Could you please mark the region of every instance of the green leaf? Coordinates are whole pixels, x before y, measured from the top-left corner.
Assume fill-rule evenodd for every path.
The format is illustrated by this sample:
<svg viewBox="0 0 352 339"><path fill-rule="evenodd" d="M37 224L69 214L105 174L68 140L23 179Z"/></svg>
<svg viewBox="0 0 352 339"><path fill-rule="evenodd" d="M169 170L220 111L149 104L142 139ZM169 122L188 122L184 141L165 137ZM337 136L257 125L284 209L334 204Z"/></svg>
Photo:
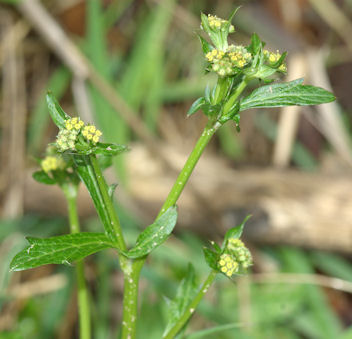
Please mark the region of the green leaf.
<svg viewBox="0 0 352 339"><path fill-rule="evenodd" d="M219 270L218 267L217 263L218 259L218 254L215 252L206 247L204 247L203 250L204 256L206 261L210 268L211 268L218 271Z"/></svg>
<svg viewBox="0 0 352 339"><path fill-rule="evenodd" d="M56 99L52 94L51 92L48 92L46 96L47 105L52 119L56 126L61 129L65 128L65 121L71 118L70 117L70 116L65 113L59 104Z"/></svg>
<svg viewBox="0 0 352 339"><path fill-rule="evenodd" d="M239 6L233 10L230 15L228 19L228 20L231 25L231 22L233 18L237 12L242 6Z"/></svg>
<svg viewBox="0 0 352 339"><path fill-rule="evenodd" d="M92 153L97 154L101 154L111 156L115 156L127 151L128 149L128 147L124 145L111 143L97 143L97 144Z"/></svg>
<svg viewBox="0 0 352 339"><path fill-rule="evenodd" d="M56 180L50 177L45 171L41 170L42 171L37 171L32 174L33 179L40 183L47 184L47 185L51 185L56 184Z"/></svg>
<svg viewBox="0 0 352 339"><path fill-rule="evenodd" d="M76 171L81 180L83 181L86 186L93 201L95 207L104 227L106 233L112 241L117 241L115 230L111 224L110 218L105 206L104 200L91 162L90 156L86 156L74 155L74 160L76 167Z"/></svg>
<svg viewBox="0 0 352 339"><path fill-rule="evenodd" d="M98 162L101 169L104 170L111 166L112 166L113 162L113 158L110 156L102 156L98 157Z"/></svg>
<svg viewBox="0 0 352 339"><path fill-rule="evenodd" d="M198 33L198 37L201 43L202 49L205 56L206 54L214 49L214 47L201 36Z"/></svg>
<svg viewBox="0 0 352 339"><path fill-rule="evenodd" d="M209 34L213 32L212 31L209 25L208 20L208 16L203 13L201 13L201 25L204 31Z"/></svg>
<svg viewBox="0 0 352 339"><path fill-rule="evenodd" d="M150 253L164 242L168 237L171 233L173 229L176 224L177 218L177 210L175 206L171 207L152 224L145 229L137 238L135 246L130 250L126 253L122 253L130 258L137 258L142 257Z"/></svg>
<svg viewBox="0 0 352 339"><path fill-rule="evenodd" d="M309 85L302 85L303 79L299 79L285 83L280 83L263 86L255 90L248 96L241 101L240 111L252 108L281 107L286 106L297 105L301 106L306 105L314 105L331 102L336 99L334 95L322 88Z"/></svg>
<svg viewBox="0 0 352 339"><path fill-rule="evenodd" d="M24 270L48 264L68 264L104 249L115 247L106 235L102 233L87 233L70 234L61 236L57 236L45 239L28 237L27 239L30 245L15 256L10 265L10 269L13 271L17 271Z"/></svg>
<svg viewBox="0 0 352 339"><path fill-rule="evenodd" d="M229 239L233 238L234 239L239 239L241 236L243 232L244 226L245 224L251 216L252 215L247 215L241 224L228 230L225 235L224 240L224 246L225 246Z"/></svg>
<svg viewBox="0 0 352 339"><path fill-rule="evenodd" d="M262 45L262 43L259 37L255 32L251 37L251 43L249 47L249 50L253 53L251 54L255 55L259 52Z"/></svg>
<svg viewBox="0 0 352 339"><path fill-rule="evenodd" d="M197 292L197 286L195 276L195 271L193 265L189 262L187 273L185 277L181 282L177 290L176 296L173 300L169 301L168 308L168 322L164 332L164 335L169 332L170 329L176 324L178 320L181 316L186 310L188 306L193 299Z"/></svg>
<svg viewBox="0 0 352 339"><path fill-rule="evenodd" d="M204 97L200 97L193 103L187 113L187 117L191 116L192 115L198 111L198 110L202 108L202 106L206 104L206 101Z"/></svg>

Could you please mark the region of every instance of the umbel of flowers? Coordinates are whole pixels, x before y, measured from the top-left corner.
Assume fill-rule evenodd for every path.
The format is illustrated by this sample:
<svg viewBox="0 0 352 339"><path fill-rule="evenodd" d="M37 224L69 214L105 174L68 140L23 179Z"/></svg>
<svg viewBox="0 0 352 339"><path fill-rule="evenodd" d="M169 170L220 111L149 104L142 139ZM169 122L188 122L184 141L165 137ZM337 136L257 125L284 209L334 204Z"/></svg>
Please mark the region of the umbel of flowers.
<svg viewBox="0 0 352 339"><path fill-rule="evenodd" d="M205 57L209 64L208 70L216 72L221 77L225 77L234 76L241 73L243 70L247 69L252 72L250 69L255 58L255 52L250 50L250 46L246 47L240 45L228 44L227 38L229 34L235 32L235 28L230 22L232 18L231 16L230 20L225 20L212 15L207 16L203 14L201 27L209 36L214 46L209 44L207 47L209 51L205 51ZM263 50L263 58L262 63L275 68L277 72L286 72L286 66L282 62L279 66L275 67L278 62L282 56L278 51L274 53L267 50Z"/></svg>
<svg viewBox="0 0 352 339"><path fill-rule="evenodd" d="M98 143L102 132L93 125L85 125L83 121L78 118L72 118L65 121L65 128L61 129L60 130L57 137L56 144L59 152L63 152L69 150L75 151L76 147L76 143L79 139L80 136L82 136L84 141L89 144L94 145Z"/></svg>
<svg viewBox="0 0 352 339"><path fill-rule="evenodd" d="M230 238L225 249L224 253L221 254L218 263L218 267L221 272L225 274L229 277L236 273L240 273L247 270L248 267L252 265L253 260L250 252L248 249L240 239Z"/></svg>

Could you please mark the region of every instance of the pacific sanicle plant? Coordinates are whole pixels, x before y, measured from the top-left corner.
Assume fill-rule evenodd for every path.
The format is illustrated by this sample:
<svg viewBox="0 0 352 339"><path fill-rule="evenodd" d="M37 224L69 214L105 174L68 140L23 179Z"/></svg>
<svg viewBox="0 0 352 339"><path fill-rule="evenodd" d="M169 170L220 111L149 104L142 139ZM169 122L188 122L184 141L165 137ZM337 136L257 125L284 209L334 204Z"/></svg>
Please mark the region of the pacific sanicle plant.
<svg viewBox="0 0 352 339"><path fill-rule="evenodd" d="M227 21L212 15L201 14L201 29L209 36L211 43L199 35L206 63L206 71L217 73L217 83L213 88L207 87L204 96L195 101L188 112L188 117L200 110L207 116L208 121L200 137L173 186L153 224L140 233L134 246L130 247L126 244L120 222L112 201L115 185L108 186L104 178L102 171L111 164L113 157L127 150L126 146L100 142L102 134L93 124L87 124L77 117L72 118L65 113L51 94L47 93L47 103L52 120L59 129L56 141L48 146L46 157L40 162L41 170L33 174L34 179L45 184L58 184L62 189L67 200L71 234L42 239L36 238L27 238L29 246L15 256L11 264L11 269L15 271L24 270L47 264L70 264L75 262L77 280L80 327L80 338L87 339L91 337L90 310L88 293L85 280L83 259L87 256L108 248L115 249L124 278L123 317L119 331L121 338L136 338L136 325L138 318L138 288L140 273L148 255L168 239L176 224L177 218L176 203L205 148L216 131L226 122L232 121L240 131L240 116L243 111L252 108L264 108L297 105L317 105L335 100L334 95L324 89L303 84L303 79L280 83L274 81L276 75L286 72L285 58L287 53L273 52L265 49L265 45L256 34L252 34L251 43L247 46L229 44L228 35L236 30L231 23L235 10ZM252 262L251 253L240 239L247 217L242 224L228 230L221 245L211 242L209 247L204 248L205 259L211 269L208 276L199 288L194 283L194 268L190 265L186 276L179 287L174 300L168 301L169 319L162 338L173 338L183 329L218 273L230 277L245 273ZM76 203L78 186L81 181L86 185L94 204L104 229L102 233L80 232ZM263 85L244 98L240 96L249 83L257 79L262 80Z"/></svg>

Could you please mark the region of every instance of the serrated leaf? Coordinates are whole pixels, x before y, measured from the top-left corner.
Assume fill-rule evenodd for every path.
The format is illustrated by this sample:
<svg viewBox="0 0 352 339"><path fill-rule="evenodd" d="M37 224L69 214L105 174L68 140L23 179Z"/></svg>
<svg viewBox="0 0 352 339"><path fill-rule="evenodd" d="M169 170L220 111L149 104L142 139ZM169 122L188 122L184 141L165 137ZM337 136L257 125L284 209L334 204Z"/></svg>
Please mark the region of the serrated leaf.
<svg viewBox="0 0 352 339"><path fill-rule="evenodd" d="M218 260L218 254L215 252L206 247L204 247L203 250L204 256L206 261L210 268L215 269L213 270L218 270L217 262Z"/></svg>
<svg viewBox="0 0 352 339"><path fill-rule="evenodd" d="M176 224L177 218L177 211L176 207L171 207L163 214L152 224L145 229L138 237L135 245L132 249L127 252L123 254L130 258L137 258L142 257L150 253L164 242L168 237L171 233L173 229Z"/></svg>
<svg viewBox="0 0 352 339"><path fill-rule="evenodd" d="M202 106L206 104L206 101L204 97L200 97L195 101L194 102L191 106L187 113L187 117L191 116L192 115L198 111L198 110L202 108Z"/></svg>
<svg viewBox="0 0 352 339"><path fill-rule="evenodd" d="M42 170L43 171L37 171L32 174L33 179L40 183L47 184L47 185L51 185L56 184L56 180L55 179L50 177L46 172Z"/></svg>
<svg viewBox="0 0 352 339"><path fill-rule="evenodd" d="M50 115L53 121L57 127L61 129L65 128L65 121L71 118L70 117L70 116L65 113L61 107L56 99L51 92L48 92L46 96L47 105L49 110Z"/></svg>
<svg viewBox="0 0 352 339"><path fill-rule="evenodd" d="M225 246L229 239L239 239L241 236L243 232L244 226L245 224L251 216L252 215L247 215L241 224L228 230L225 235L224 240L223 246Z"/></svg>
<svg viewBox="0 0 352 339"><path fill-rule="evenodd" d="M302 85L303 79L299 79L285 83L280 83L263 86L255 90L248 96L241 101L240 111L252 108L256 108L279 107L295 105L303 106L304 105L314 105L331 102L336 99L333 94L322 88L309 85Z"/></svg>
<svg viewBox="0 0 352 339"><path fill-rule="evenodd" d="M175 325L177 321L186 310L188 306L193 299L197 292L197 286L195 276L195 271L193 265L189 263L187 272L185 278L181 282L177 290L176 296L173 300L169 300L168 307L168 322L164 332L164 335Z"/></svg>
<svg viewBox="0 0 352 339"><path fill-rule="evenodd" d="M206 54L214 49L214 47L201 36L198 33L198 37L201 43L202 49L205 56Z"/></svg>
<svg viewBox="0 0 352 339"><path fill-rule="evenodd" d="M15 256L10 265L10 269L13 271L17 271L24 270L48 264L69 264L77 260L83 259L87 256L104 249L114 247L112 243L106 235L102 233L90 233L79 233L53 237L44 239L28 237L27 239L30 245Z"/></svg>

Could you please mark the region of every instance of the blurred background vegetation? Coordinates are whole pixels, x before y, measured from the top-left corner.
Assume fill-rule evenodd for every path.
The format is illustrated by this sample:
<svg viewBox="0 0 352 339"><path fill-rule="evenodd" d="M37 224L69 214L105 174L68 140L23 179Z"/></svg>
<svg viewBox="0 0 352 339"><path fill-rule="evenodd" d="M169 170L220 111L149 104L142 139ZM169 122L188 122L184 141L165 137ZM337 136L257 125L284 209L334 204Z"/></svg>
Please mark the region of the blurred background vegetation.
<svg viewBox="0 0 352 339"><path fill-rule="evenodd" d="M352 0L232 0L86 0L27 0L22 2L2 1L0 5L0 66L1 70L0 163L1 220L0 227L0 338L77 338L76 292L72 267L46 266L23 272L10 273L8 267L13 255L25 246L25 236L52 236L68 232L65 203L60 190L35 184L30 175L37 166L36 158L43 156L47 144L58 132L49 118L44 98L46 91L51 90L68 113L80 115L84 120L96 123L103 132L106 141L128 144L132 151L117 159L108 175L109 181L118 183L116 198L124 229L131 244L139 229L153 220L174 179L205 123L200 113L185 120L188 107L214 79L204 73L204 61L196 34L199 30L199 15L201 11L225 17L238 5L243 5L233 22L238 33L231 37L238 44L248 44L251 32L257 32L272 50L289 51L287 80L304 77L306 82L332 90L337 97L337 102L315 108L249 111L242 114L241 133L229 124L222 128L199 165L180 201L180 218L176 234L151 256L142 274L139 330L140 338L161 338L167 310L166 298L172 298L190 260L195 265L199 281L206 275L207 268L202 255L202 247L211 239L219 241L227 229L235 225L248 213L253 214L245 233L245 240L253 252L255 263L251 275L230 280L220 277L192 320L186 338L352 338L352 200L351 196L352 30ZM120 322L122 279L115 256L109 250L87 258L87 276L93 308L94 338L110 338ZM86 192L82 188L79 205L84 231L100 231L101 227Z"/></svg>

